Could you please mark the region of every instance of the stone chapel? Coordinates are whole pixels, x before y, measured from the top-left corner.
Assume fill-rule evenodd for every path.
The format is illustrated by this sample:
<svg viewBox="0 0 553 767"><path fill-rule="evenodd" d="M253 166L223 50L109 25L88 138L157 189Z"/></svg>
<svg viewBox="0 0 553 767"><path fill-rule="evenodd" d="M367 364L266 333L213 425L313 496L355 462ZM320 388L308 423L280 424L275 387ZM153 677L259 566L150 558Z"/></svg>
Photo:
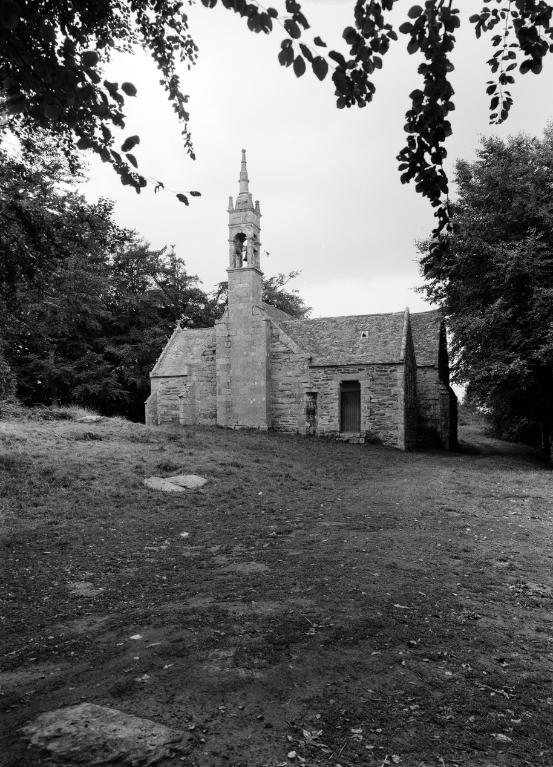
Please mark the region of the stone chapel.
<svg viewBox="0 0 553 767"><path fill-rule="evenodd" d="M229 237L228 306L214 328L192 329L175 328L150 375L152 392L146 403L146 423L151 425L172 422L184 425L201 424L326 436L352 441L374 441L403 450L429 446L452 449L456 443L457 400L449 384L448 352L444 322L439 311L389 313L298 320L262 301L263 276L260 260L260 206L250 193L245 153L243 149L237 200L229 199Z"/></svg>

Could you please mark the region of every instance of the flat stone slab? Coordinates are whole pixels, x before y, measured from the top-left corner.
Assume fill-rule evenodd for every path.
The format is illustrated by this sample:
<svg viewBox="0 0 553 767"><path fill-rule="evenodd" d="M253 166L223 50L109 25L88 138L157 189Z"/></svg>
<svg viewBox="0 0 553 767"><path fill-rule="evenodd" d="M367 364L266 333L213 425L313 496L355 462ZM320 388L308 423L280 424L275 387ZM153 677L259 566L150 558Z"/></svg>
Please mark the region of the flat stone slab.
<svg viewBox="0 0 553 767"><path fill-rule="evenodd" d="M44 713L21 729L23 733L33 746L49 751L51 756L61 758L66 765L118 764L122 767L145 767L184 753L183 733L147 719L127 714L119 710L88 703L77 705Z"/></svg>
<svg viewBox="0 0 553 767"><path fill-rule="evenodd" d="M178 475L165 478L170 482L176 485L189 489L194 489L199 488L206 484L208 480L205 478L198 475Z"/></svg>
<svg viewBox="0 0 553 767"><path fill-rule="evenodd" d="M197 475L176 475L171 477L157 477L153 476L144 479L144 484L150 488L170 492L181 492L187 489L197 489L206 484L207 479Z"/></svg>
<svg viewBox="0 0 553 767"><path fill-rule="evenodd" d="M146 486L156 490L160 490L168 492L183 492L185 488L170 482L164 478L154 476L143 479Z"/></svg>

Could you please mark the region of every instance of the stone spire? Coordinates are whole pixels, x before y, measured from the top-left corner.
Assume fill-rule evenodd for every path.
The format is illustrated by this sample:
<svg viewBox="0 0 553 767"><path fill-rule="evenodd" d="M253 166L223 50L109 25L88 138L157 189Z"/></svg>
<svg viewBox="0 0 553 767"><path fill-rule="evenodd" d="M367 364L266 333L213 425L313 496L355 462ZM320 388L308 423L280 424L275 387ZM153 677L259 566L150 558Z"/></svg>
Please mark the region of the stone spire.
<svg viewBox="0 0 553 767"><path fill-rule="evenodd" d="M254 210L252 195L249 191L249 180L246 161L246 150L242 148L242 155L241 168L239 180L239 193L236 199L236 209L245 210Z"/></svg>
<svg viewBox="0 0 553 767"><path fill-rule="evenodd" d="M242 148L242 154L241 169L239 181L240 187L240 194L249 194L249 180L247 172L246 155L246 150Z"/></svg>

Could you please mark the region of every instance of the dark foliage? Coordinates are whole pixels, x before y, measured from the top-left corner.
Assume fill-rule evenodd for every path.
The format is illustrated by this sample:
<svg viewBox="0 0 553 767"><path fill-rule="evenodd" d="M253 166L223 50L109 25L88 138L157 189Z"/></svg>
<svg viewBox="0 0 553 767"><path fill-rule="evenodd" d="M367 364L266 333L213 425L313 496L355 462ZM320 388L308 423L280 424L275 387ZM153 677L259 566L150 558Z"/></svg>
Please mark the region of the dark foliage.
<svg viewBox="0 0 553 767"><path fill-rule="evenodd" d="M118 171L122 181L139 191L148 182L137 170L138 163L132 151L141 138L127 135L117 150L114 130L125 128L125 99L136 95L137 89L131 82L115 83L104 79L101 69L114 51L131 50L138 42L146 48L161 71L161 81L181 123L185 150L194 157L188 126L187 96L183 94L175 66L180 61L192 66L198 54L181 0L133 0L132 4L113 0L66 2L59 0L4 0L0 22L0 89L5 95L3 106L7 126L23 140L33 143L36 126L52 131L68 150L74 146L91 149ZM406 143L397 156L403 182L415 181L417 191L427 197L436 210L437 223L432 248L437 257L447 244L450 227L448 181L443 165L446 138L452 133L448 115L454 109L451 59L461 15L453 0L427 0L422 4L408 4L407 19L395 30L390 20L396 0L354 0L352 24L343 30L344 51L330 50L318 34L305 41L310 26L298 0L285 0L285 14L252 0L221 0L223 7L242 16L253 32L270 33L278 23L285 32L278 58L281 66L290 67L298 78L310 69L320 81L331 75L338 107L363 107L372 101L376 89L373 79L391 45L398 39L398 32L405 37L409 53L422 55L420 86L410 93L411 104L406 114ZM541 72L544 57L553 47L552 5L542 0L483 0L482 10L469 18L477 37L489 33L494 52L489 61L492 76L485 86L490 98L490 120L496 124L506 119L513 101L510 91L516 69L521 74ZM178 193L177 198L185 204L199 192ZM205 8L214 8L219 0L201 0Z"/></svg>
<svg viewBox="0 0 553 767"><path fill-rule="evenodd" d="M553 211L551 205L551 189L553 185L553 131L549 128L540 140L521 135L506 140L484 139L475 163L457 162L458 199L453 208L455 231L448 250L439 259L427 249L422 261L428 298L443 304L453 335L456 380L468 382L468 392L473 401L489 409L492 421L500 435L534 441L540 436L545 450L549 452L553 413Z"/></svg>
<svg viewBox="0 0 553 767"><path fill-rule="evenodd" d="M118 138L118 131L125 128L125 99L137 95L137 89L132 82L111 82L103 77L103 66L115 51L131 51L135 45L143 45L160 70L162 85L182 126L184 149L194 158L193 148L188 128L187 96L182 92L177 70L178 61L194 64L198 49L189 34L187 21L180 0L134 0L130 3L113 0L77 1L69 3L64 0L3 0L0 16L0 92L3 96L0 105L5 127L29 146L37 143L36 129L47 129L69 153L74 147L92 150L117 171L123 184L131 185L138 191L147 184L146 179L136 170L138 163L132 151L141 139L136 135ZM188 205L188 197L180 192L179 199Z"/></svg>

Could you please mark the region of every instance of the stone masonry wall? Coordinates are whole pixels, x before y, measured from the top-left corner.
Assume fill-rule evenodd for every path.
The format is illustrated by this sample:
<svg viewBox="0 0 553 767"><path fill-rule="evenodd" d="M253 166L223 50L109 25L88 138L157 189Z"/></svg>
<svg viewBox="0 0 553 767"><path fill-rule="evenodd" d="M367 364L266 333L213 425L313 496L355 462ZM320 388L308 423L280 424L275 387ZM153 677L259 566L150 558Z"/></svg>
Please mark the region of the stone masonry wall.
<svg viewBox="0 0 553 767"><path fill-rule="evenodd" d="M164 423L179 422L179 398L186 388L187 376L172 376L163 378L151 378L151 393L146 402L146 416L145 420L147 425L158 425Z"/></svg>
<svg viewBox="0 0 553 767"><path fill-rule="evenodd" d="M230 361L230 355L231 339L227 310L220 321L216 325L216 403L217 425L225 427L230 426L231 416Z"/></svg>
<svg viewBox="0 0 553 767"><path fill-rule="evenodd" d="M276 431L307 433L332 436L340 433L340 382L358 380L360 384L361 414L361 434L386 444L404 449L405 445L404 430L405 413L403 403L404 377L404 365L358 365L317 367L309 365L307 354L290 349L280 334L278 328L274 328L271 349L271 382L272 426ZM316 395L317 409L313 428L310 423L306 409L310 393ZM413 441L412 422L409 426L409 440ZM410 409L411 422L414 417Z"/></svg>
<svg viewBox="0 0 553 767"><path fill-rule="evenodd" d="M440 380L438 371L436 367L417 367L417 387L418 417L417 446L422 447L441 447L449 450L449 403L450 395L449 388Z"/></svg>
<svg viewBox="0 0 553 767"><path fill-rule="evenodd" d="M338 434L340 429L340 381L356 380L360 381L361 409L361 433L384 444L404 449L404 410L403 406L404 366L399 364L393 365L359 365L311 368L311 379L314 391L318 391L318 434Z"/></svg>
<svg viewBox="0 0 553 767"><path fill-rule="evenodd" d="M193 424L214 425L216 421L216 349L214 339L202 354L202 362L190 366L190 377L193 390L193 395L188 403L184 397L181 403L180 423L185 424ZM188 406L189 412L185 411Z"/></svg>
<svg viewBox="0 0 553 767"><path fill-rule="evenodd" d="M310 378L307 354L292 350L281 337L279 329L273 325L270 352L270 386L271 408L271 423L274 430L284 432L290 432L309 433L309 424L306 417L306 393L311 390Z"/></svg>
<svg viewBox="0 0 553 767"><path fill-rule="evenodd" d="M174 343L174 349L169 347L163 360L167 371L173 364L183 370L181 375L154 375L151 379L151 393L146 403L146 424L173 423L210 425L216 423L216 389L215 340L213 330L200 331L186 331L181 343ZM186 350L187 364L182 364L183 346ZM178 362L171 359L171 354L178 355Z"/></svg>

